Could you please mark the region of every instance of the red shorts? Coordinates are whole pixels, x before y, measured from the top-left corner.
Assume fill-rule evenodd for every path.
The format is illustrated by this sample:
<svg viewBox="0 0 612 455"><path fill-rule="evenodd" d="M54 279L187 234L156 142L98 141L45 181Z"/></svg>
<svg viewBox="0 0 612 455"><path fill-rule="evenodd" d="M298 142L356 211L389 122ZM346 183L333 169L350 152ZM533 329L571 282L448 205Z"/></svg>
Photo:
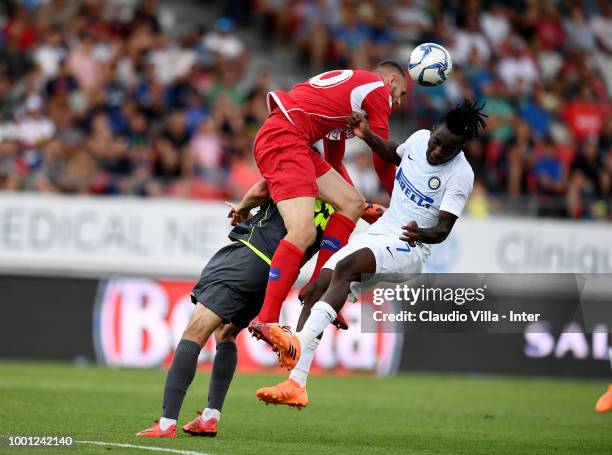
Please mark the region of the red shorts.
<svg viewBox="0 0 612 455"><path fill-rule="evenodd" d="M308 196L315 197L319 194L316 179L329 171L331 167L320 154L311 148L306 137L297 130L281 112L274 112L266 120L258 132L255 140L254 155L259 170L267 182L271 197L275 203L287 199Z"/></svg>

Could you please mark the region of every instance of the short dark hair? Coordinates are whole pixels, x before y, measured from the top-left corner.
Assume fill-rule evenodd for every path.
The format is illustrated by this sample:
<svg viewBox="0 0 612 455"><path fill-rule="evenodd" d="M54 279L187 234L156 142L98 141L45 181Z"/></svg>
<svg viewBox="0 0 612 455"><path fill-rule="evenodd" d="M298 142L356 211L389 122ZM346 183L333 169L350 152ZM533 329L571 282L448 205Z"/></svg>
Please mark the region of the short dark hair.
<svg viewBox="0 0 612 455"><path fill-rule="evenodd" d="M444 123L452 134L461 136L464 141L468 141L478 136L479 130L486 128L486 123L485 118L488 116L482 112L485 105L484 101L480 106L465 98L464 101L453 109L447 112L438 123L440 124Z"/></svg>
<svg viewBox="0 0 612 455"><path fill-rule="evenodd" d="M377 65L377 68L387 68L392 69L401 74L404 79L406 78L406 75L403 67L398 63L394 61L390 60L384 60Z"/></svg>

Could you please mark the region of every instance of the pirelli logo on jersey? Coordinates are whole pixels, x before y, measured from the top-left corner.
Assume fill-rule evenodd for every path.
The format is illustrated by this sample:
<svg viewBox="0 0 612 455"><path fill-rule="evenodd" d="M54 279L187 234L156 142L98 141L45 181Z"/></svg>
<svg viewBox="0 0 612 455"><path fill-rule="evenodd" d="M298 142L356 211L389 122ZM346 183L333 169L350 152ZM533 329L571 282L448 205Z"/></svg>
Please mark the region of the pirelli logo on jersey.
<svg viewBox="0 0 612 455"><path fill-rule="evenodd" d="M425 195L418 190L414 186L408 179L403 172L400 167L396 175L396 179L405 195L413 202L418 206L428 209L434 201L433 199Z"/></svg>

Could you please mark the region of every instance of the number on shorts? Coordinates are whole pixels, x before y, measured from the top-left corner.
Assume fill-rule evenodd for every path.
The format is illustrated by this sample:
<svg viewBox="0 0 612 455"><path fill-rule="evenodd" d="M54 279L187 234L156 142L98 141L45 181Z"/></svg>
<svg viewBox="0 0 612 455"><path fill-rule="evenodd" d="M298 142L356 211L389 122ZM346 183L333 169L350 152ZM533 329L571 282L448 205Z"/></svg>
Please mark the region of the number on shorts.
<svg viewBox="0 0 612 455"><path fill-rule="evenodd" d="M335 70L331 71L328 71L313 77L308 80L309 84L317 88L328 88L336 86L345 82L352 77L354 71L350 70ZM329 75L333 73L337 73L332 76Z"/></svg>

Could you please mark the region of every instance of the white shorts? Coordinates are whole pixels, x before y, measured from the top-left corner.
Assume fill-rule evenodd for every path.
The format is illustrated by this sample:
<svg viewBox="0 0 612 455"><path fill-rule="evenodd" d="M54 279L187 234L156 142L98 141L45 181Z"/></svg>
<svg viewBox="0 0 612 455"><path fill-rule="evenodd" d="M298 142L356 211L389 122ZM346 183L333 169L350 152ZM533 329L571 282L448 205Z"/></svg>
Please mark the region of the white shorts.
<svg viewBox="0 0 612 455"><path fill-rule="evenodd" d="M380 282L401 283L408 281L421 273L423 261L423 254L421 246L412 247L400 240L398 235L365 232L356 235L351 238L346 246L342 248L328 259L323 268L334 270L338 262L360 249L367 248L374 254L376 265L375 274L365 282L355 282L351 284L351 301L361 294L363 290L371 288Z"/></svg>

